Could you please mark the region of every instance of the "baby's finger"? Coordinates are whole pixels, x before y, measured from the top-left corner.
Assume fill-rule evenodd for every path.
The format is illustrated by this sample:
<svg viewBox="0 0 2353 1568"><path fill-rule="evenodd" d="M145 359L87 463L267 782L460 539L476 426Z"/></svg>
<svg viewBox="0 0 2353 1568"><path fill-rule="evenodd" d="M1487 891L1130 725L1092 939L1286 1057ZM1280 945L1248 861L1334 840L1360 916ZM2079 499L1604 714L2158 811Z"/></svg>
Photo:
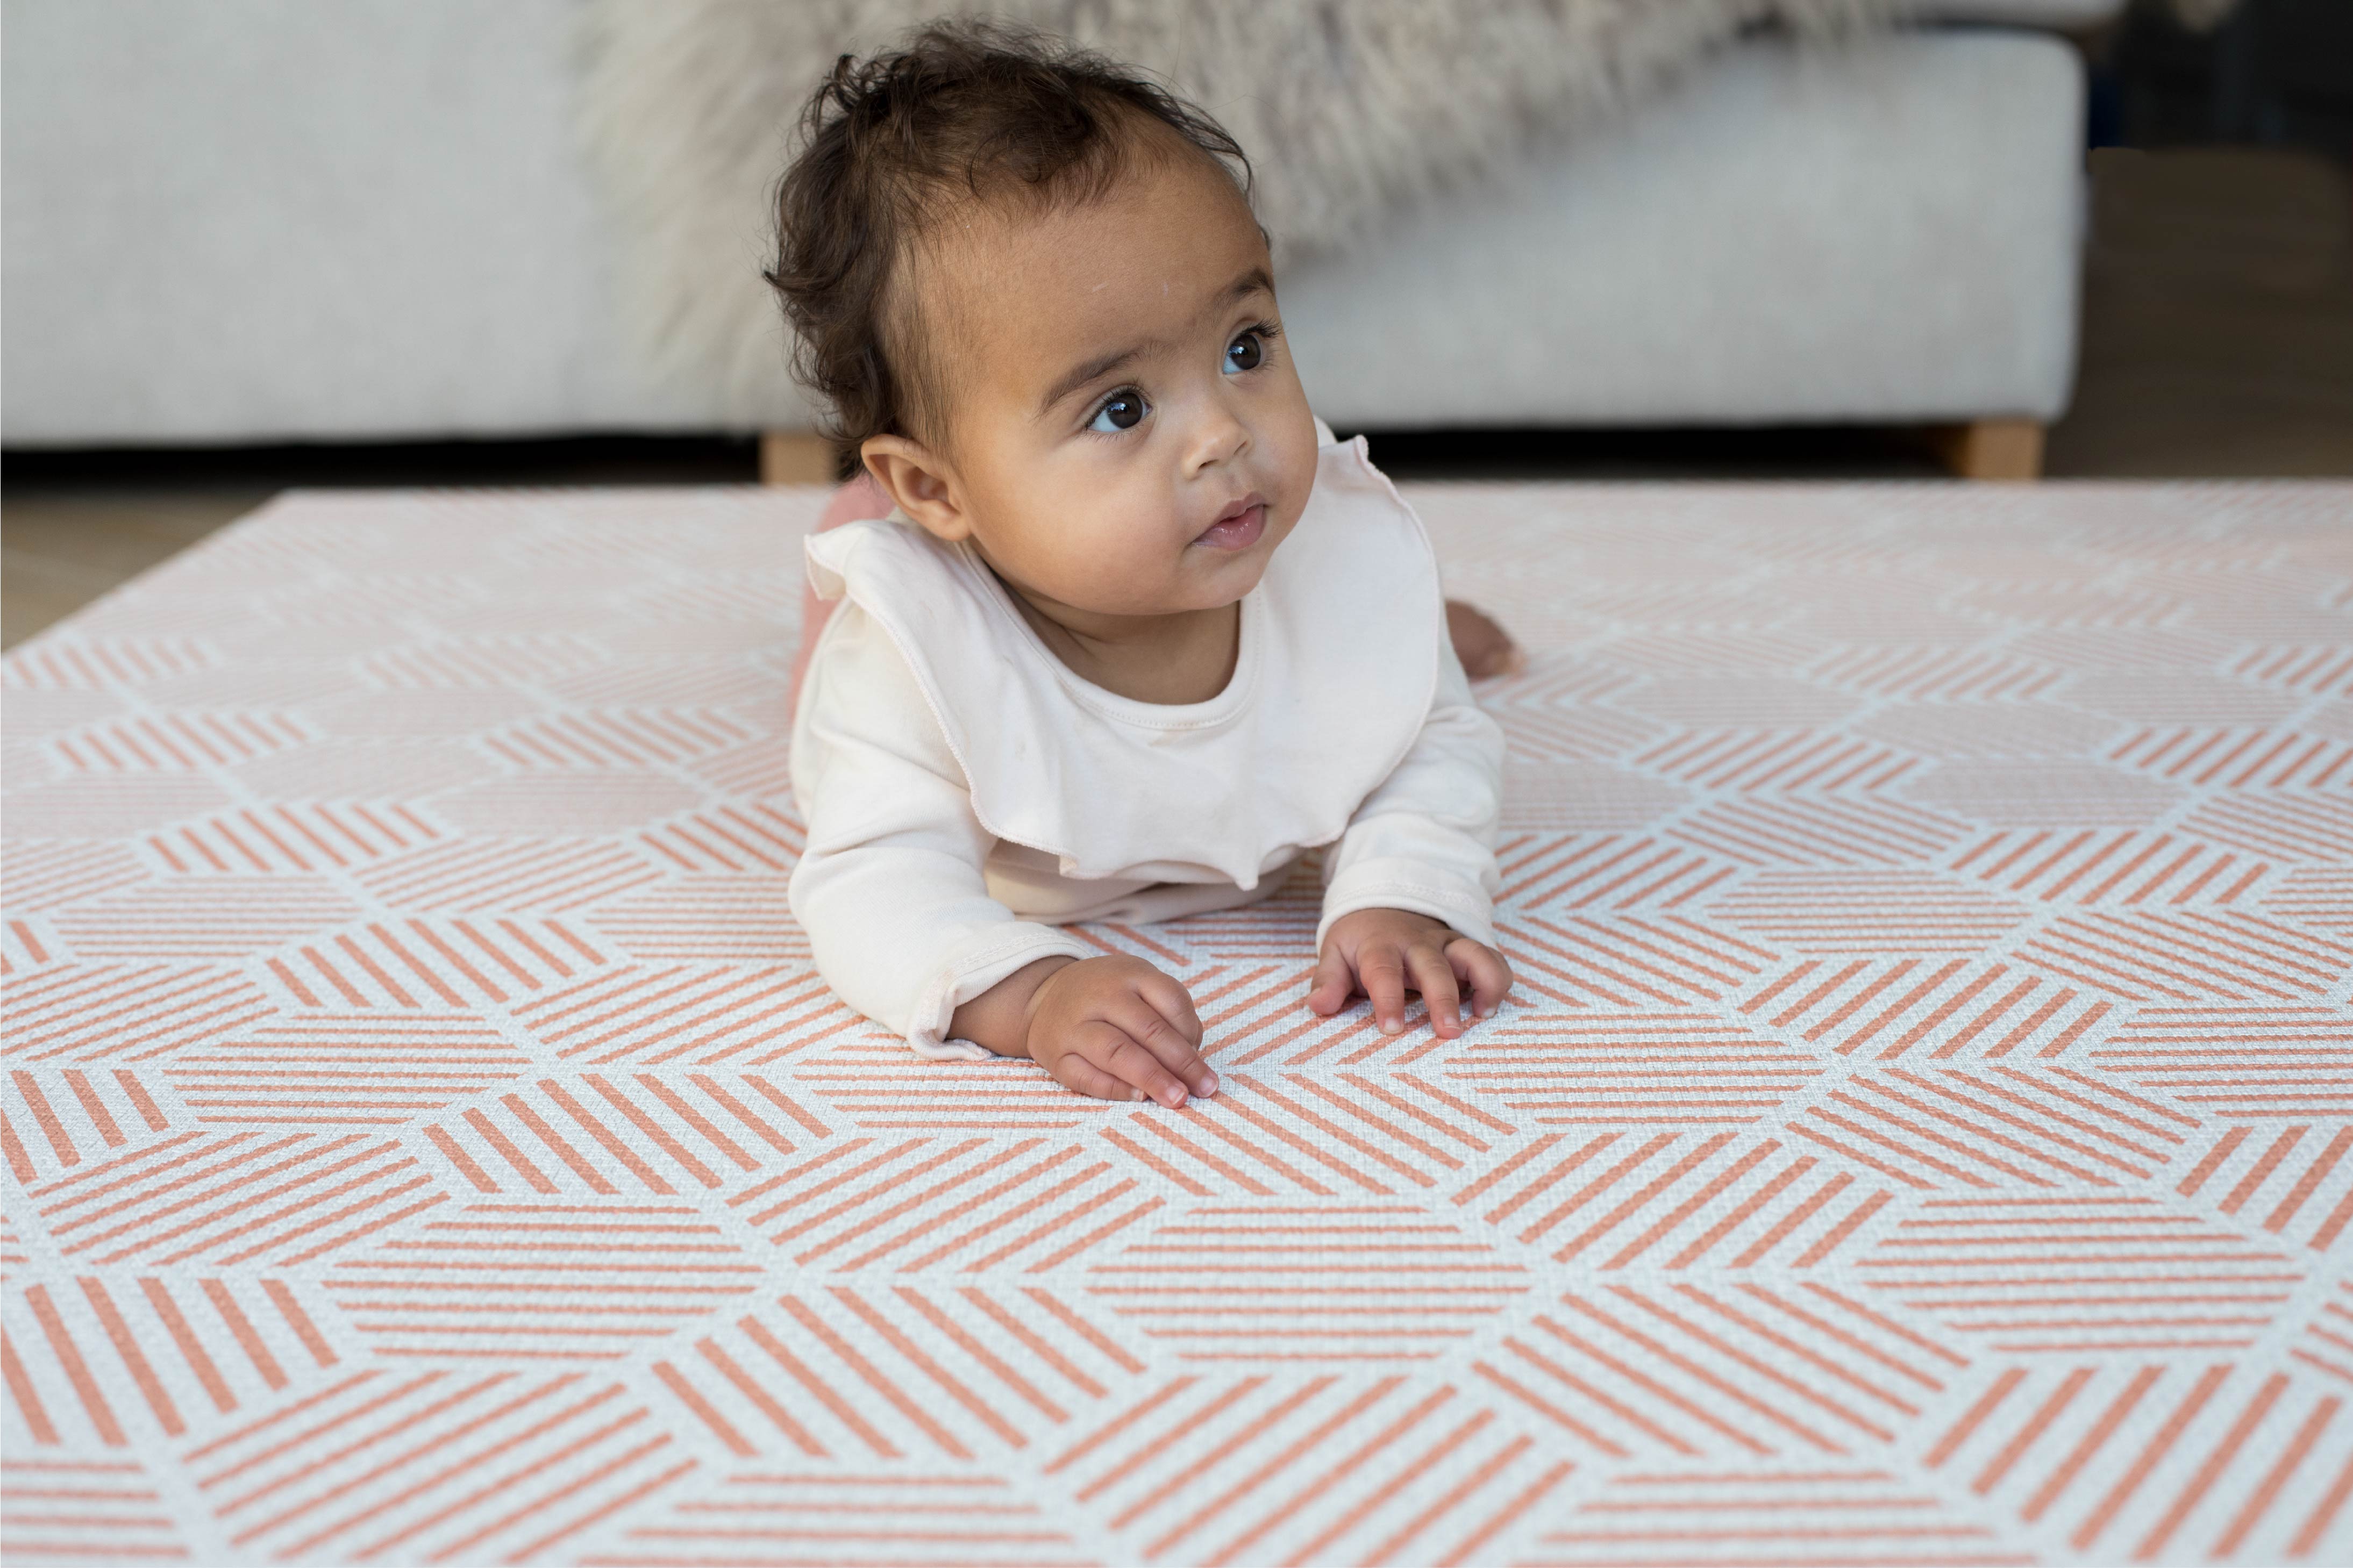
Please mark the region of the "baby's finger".
<svg viewBox="0 0 2353 1568"><path fill-rule="evenodd" d="M1200 1047L1204 1037L1203 1027L1186 988L1172 977L1155 970L1137 984L1138 993L1195 1047Z"/></svg>
<svg viewBox="0 0 2353 1568"><path fill-rule="evenodd" d="M1054 1077L1067 1087L1078 1092L1106 1100L1128 1102L1141 1098L1141 1091L1074 1051L1066 1053L1054 1061L1050 1069Z"/></svg>
<svg viewBox="0 0 2353 1568"><path fill-rule="evenodd" d="M1471 988L1474 1016L1483 1018L1493 1015L1511 986L1512 975L1507 963L1491 948L1467 938L1458 938L1447 946L1447 956L1455 972Z"/></svg>
<svg viewBox="0 0 2353 1568"><path fill-rule="evenodd" d="M1123 1031L1108 1024L1096 1024L1082 1037L1080 1048L1097 1065L1142 1091L1145 1096L1172 1109L1182 1109L1188 1100L1187 1086L1173 1073L1150 1050Z"/></svg>
<svg viewBox="0 0 2353 1568"><path fill-rule="evenodd" d="M1415 986L1422 995L1432 1027L1442 1037L1453 1037L1461 1032L1456 976L1444 952L1435 945L1418 942L1409 949L1406 956Z"/></svg>
<svg viewBox="0 0 2353 1568"><path fill-rule="evenodd" d="M1146 1048L1165 1067L1182 1079L1193 1094L1206 1099L1216 1092L1217 1079L1190 1041L1141 994L1111 1014L1109 1020Z"/></svg>
<svg viewBox="0 0 2353 1568"><path fill-rule="evenodd" d="M1313 975L1307 1005L1317 1014L1328 1016L1339 1011L1347 1002L1353 984L1353 976L1346 960L1335 944L1326 944Z"/></svg>
<svg viewBox="0 0 2353 1568"><path fill-rule="evenodd" d="M1384 1033L1398 1033L1404 1027L1405 969L1402 956L1398 947L1382 942L1359 948L1356 957L1358 981L1369 999L1377 1027Z"/></svg>

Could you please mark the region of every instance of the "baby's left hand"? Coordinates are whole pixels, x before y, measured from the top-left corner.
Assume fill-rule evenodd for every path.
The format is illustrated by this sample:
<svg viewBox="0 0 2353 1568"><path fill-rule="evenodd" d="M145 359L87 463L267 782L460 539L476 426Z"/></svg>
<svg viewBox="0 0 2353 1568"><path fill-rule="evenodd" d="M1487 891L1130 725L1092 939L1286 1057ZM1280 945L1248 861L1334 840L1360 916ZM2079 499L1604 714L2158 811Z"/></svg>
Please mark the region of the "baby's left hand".
<svg viewBox="0 0 2353 1568"><path fill-rule="evenodd" d="M1493 1014L1512 984L1509 967L1499 953L1430 917L1395 909L1366 909L1342 916L1329 928L1307 1003L1318 1015L1335 1015L1358 992L1369 997L1377 1024L1385 1034L1403 1029L1405 994L1409 988L1422 994L1435 1033L1449 1039L1463 1032L1460 1010L1463 987L1469 987L1474 1015L1482 1018Z"/></svg>

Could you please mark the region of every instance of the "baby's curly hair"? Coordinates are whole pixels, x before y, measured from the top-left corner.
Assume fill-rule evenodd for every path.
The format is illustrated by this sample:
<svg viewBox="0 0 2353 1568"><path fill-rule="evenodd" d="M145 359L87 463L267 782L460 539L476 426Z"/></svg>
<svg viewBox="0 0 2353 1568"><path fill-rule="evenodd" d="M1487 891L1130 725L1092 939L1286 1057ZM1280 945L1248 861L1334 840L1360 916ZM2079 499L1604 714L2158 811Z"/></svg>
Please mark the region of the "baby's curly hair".
<svg viewBox="0 0 2353 1568"><path fill-rule="evenodd" d="M934 226L962 205L1013 199L1047 211L1102 197L1139 152L1139 133L1161 126L1229 171L1248 198L1250 167L1239 143L1209 116L1132 69L1043 33L995 22L964 21L926 26L897 49L860 60L845 53L809 100L801 117L801 146L775 189L776 264L763 275L776 292L796 340L792 371L828 407L825 427L844 478L857 469L859 444L874 435L894 432L937 443L944 434L944 397L904 279L910 255Z"/></svg>

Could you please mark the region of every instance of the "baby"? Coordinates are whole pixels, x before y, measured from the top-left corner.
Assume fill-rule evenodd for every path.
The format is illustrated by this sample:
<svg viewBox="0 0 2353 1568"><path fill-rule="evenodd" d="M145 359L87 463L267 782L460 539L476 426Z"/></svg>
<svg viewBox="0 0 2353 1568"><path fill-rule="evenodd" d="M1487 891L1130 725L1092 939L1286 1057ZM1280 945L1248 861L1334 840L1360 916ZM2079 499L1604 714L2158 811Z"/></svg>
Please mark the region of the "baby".
<svg viewBox="0 0 2353 1568"><path fill-rule="evenodd" d="M901 51L840 63L807 109L805 145L779 186L779 258L769 275L799 339L797 368L893 510L809 539L810 581L830 609L798 695L790 764L808 837L789 892L820 970L842 998L932 1058L1028 1057L1083 1094L1176 1105L1217 1091L1192 999L1171 975L1066 930L1074 921L1152 921L1270 896L1307 850L1328 846L1310 1008L1328 1016L1362 991L1382 1031L1403 1029L1406 993L1419 993L1440 1036L1493 1014L1512 984L1491 923L1503 745L1451 645L1435 563L1418 521L1356 442L1340 445L1311 413L1281 327L1266 241L1250 209L1243 153L1208 116L1113 63L1030 34L965 24L928 28Z"/></svg>

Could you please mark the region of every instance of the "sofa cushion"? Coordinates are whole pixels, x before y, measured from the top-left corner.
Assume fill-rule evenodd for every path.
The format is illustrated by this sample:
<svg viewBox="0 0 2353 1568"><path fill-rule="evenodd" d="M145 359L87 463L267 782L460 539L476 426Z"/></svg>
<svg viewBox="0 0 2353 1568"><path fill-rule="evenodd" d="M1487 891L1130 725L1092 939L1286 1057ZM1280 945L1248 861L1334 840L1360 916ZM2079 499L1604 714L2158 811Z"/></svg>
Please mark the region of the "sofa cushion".
<svg viewBox="0 0 2353 1568"><path fill-rule="evenodd" d="M1619 122L1569 140L1512 174L1401 214L1388 232L1345 256L1287 271L1281 282L1285 325L1316 410L1341 429L1486 426L1928 421L2014 415L2047 419L2063 410L2072 383L2082 190L2082 67L2071 47L2046 36L2002 30L1939 29L1880 37L1825 53L1762 38L1732 50Z"/></svg>

